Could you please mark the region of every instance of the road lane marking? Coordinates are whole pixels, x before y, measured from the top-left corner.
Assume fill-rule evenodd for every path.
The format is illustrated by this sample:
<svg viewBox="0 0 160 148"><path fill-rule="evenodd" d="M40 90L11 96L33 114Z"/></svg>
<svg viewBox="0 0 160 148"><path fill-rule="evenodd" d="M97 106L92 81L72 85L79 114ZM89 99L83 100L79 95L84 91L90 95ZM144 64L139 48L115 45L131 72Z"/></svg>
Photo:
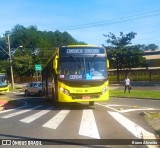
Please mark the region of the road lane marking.
<svg viewBox="0 0 160 148"><path fill-rule="evenodd" d="M30 111L34 109L36 109L42 107L44 105L40 105L29 109L27 109L13 113L12 113L8 115L2 116L2 118L6 118L4 119L16 116Z"/></svg>
<svg viewBox="0 0 160 148"><path fill-rule="evenodd" d="M118 122L130 132L136 137L142 139L156 139L155 135L147 131L135 123L130 120L119 113L118 112L114 112L108 111L109 114Z"/></svg>
<svg viewBox="0 0 160 148"><path fill-rule="evenodd" d="M0 111L0 115L2 113L4 113L12 111L19 109L25 108L30 106L31 105L27 105L25 106L17 107L13 109L11 109Z"/></svg>
<svg viewBox="0 0 160 148"><path fill-rule="evenodd" d="M130 107L132 106L127 105L123 105L115 104L111 104L109 105L105 105L108 107L113 106L118 107L121 106Z"/></svg>
<svg viewBox="0 0 160 148"><path fill-rule="evenodd" d="M35 120L46 114L52 110L50 109L54 109L51 107L45 110L43 110L32 115L22 119L19 121L26 123L30 123Z"/></svg>
<svg viewBox="0 0 160 148"><path fill-rule="evenodd" d="M71 110L61 110L61 111L47 122L42 126L45 127L53 129L56 129L65 118L68 114L70 111Z"/></svg>
<svg viewBox="0 0 160 148"><path fill-rule="evenodd" d="M148 108L141 108L139 109L128 109L120 111L122 113L130 112L143 110L160 110L160 109Z"/></svg>
<svg viewBox="0 0 160 148"><path fill-rule="evenodd" d="M107 105L104 105L99 103L95 103L95 104L108 108L117 112L121 112L120 111Z"/></svg>
<svg viewBox="0 0 160 148"><path fill-rule="evenodd" d="M100 139L100 138L96 124L95 118L92 110L83 110L83 112L81 122L79 131L79 135L87 136L90 137Z"/></svg>
<svg viewBox="0 0 160 148"><path fill-rule="evenodd" d="M120 106L124 107L122 106L126 107L130 107L132 106L122 105L114 105L116 104L113 105L106 105L98 103L95 103L95 104L108 108L112 110L120 113L124 113L136 111L145 110L160 110L160 109L150 108L144 108L134 109L130 109L120 110L113 108L114 107L120 107ZM114 106L112 107L110 106Z"/></svg>

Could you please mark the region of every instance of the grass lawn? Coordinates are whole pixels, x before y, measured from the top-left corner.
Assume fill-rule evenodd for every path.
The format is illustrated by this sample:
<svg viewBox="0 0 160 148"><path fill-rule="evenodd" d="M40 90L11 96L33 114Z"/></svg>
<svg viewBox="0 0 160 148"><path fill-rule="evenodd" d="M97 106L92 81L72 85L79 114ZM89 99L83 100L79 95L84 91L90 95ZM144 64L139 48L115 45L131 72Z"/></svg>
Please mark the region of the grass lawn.
<svg viewBox="0 0 160 148"><path fill-rule="evenodd" d="M160 100L160 91L158 90L131 90L131 94L130 92L129 94L127 90L125 94L124 91L125 90L109 90L109 95L112 97L128 97L143 98L147 98L145 99L149 98L158 99Z"/></svg>

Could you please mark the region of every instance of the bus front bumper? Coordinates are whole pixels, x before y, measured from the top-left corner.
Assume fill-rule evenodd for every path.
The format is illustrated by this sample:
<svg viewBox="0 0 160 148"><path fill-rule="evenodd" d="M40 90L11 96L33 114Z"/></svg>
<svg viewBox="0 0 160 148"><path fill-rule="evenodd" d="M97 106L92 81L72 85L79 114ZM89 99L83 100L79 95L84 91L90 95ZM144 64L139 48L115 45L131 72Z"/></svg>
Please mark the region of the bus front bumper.
<svg viewBox="0 0 160 148"><path fill-rule="evenodd" d="M94 101L92 102L99 101L105 101L109 100L109 91L107 90L106 92L102 94L103 93L91 94L70 94L68 95L60 91L59 92L58 96L59 100L59 102L87 102Z"/></svg>

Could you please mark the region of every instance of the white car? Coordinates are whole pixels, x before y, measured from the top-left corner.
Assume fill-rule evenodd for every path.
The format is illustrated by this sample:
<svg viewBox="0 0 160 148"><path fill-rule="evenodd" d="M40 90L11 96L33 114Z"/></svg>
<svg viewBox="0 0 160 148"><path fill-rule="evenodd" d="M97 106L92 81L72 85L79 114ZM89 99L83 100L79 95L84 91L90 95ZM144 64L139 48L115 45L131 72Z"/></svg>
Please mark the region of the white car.
<svg viewBox="0 0 160 148"><path fill-rule="evenodd" d="M24 86L24 92L26 96L33 95L37 95L42 96L42 82L30 82L30 84L29 82L25 88Z"/></svg>

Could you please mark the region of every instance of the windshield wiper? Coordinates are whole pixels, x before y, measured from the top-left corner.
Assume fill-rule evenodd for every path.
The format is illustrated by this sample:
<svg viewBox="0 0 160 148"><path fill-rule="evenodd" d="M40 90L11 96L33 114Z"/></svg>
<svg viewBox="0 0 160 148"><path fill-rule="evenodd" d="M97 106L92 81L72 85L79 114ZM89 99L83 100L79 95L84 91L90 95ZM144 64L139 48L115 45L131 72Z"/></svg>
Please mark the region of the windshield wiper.
<svg viewBox="0 0 160 148"><path fill-rule="evenodd" d="M95 54L92 58L91 63L94 62L94 61L97 56L97 54Z"/></svg>

